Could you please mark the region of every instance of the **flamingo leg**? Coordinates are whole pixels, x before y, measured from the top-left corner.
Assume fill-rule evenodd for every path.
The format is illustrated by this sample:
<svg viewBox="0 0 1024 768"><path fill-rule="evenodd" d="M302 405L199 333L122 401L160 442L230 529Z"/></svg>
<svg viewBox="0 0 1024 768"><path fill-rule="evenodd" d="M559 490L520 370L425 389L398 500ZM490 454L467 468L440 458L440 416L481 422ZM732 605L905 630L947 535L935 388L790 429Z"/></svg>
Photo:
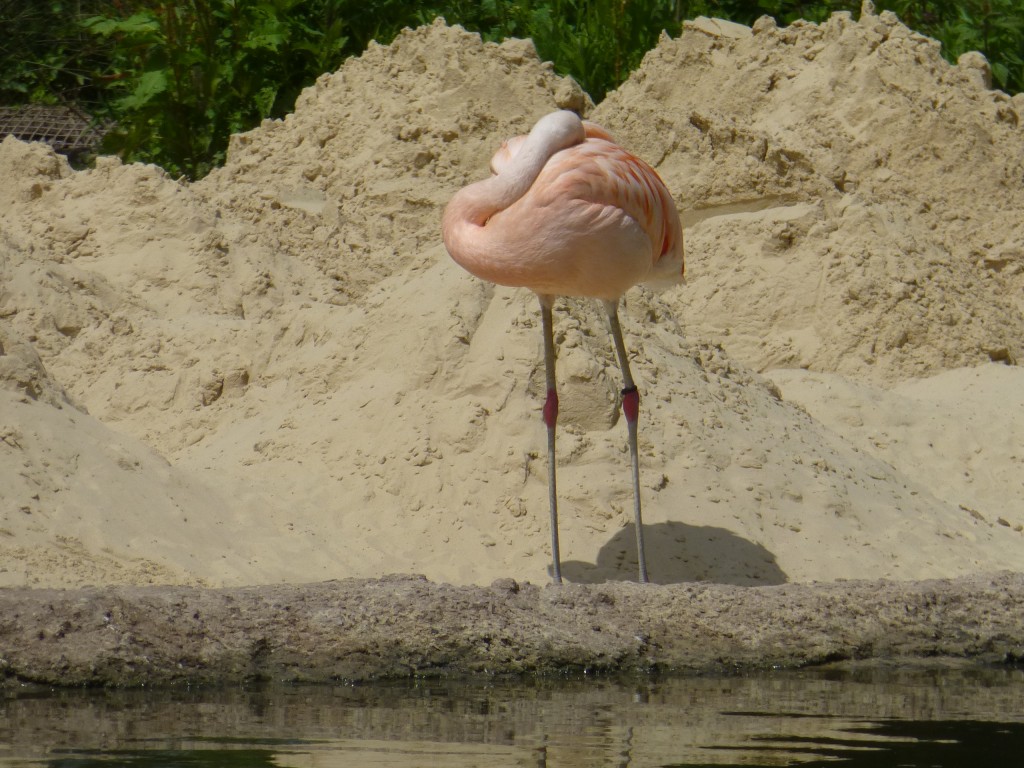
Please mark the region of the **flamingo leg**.
<svg viewBox="0 0 1024 768"><path fill-rule="evenodd" d="M631 457L635 521L639 571L639 582L644 583L648 582L642 520L639 476L638 439L639 394L632 377L618 316L618 301L603 301L606 310L616 353L623 378L622 405L627 424L629 449Z"/></svg>
<svg viewBox="0 0 1024 768"><path fill-rule="evenodd" d="M547 392L543 415L547 430L549 498L553 569L552 573L553 583L562 584L560 564L556 478L556 463L555 430L558 412L558 400L555 375L555 361L552 312L554 296L540 295L541 313L544 348L546 383Z"/></svg>

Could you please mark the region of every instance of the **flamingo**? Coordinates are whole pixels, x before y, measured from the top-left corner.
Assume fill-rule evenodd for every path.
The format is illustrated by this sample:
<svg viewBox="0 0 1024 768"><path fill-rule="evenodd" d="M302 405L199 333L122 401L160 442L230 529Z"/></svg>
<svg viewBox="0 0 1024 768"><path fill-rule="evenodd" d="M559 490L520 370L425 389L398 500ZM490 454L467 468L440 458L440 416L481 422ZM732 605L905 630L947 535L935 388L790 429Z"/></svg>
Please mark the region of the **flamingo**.
<svg viewBox="0 0 1024 768"><path fill-rule="evenodd" d="M527 135L506 140L491 160L492 177L464 187L453 196L443 213L442 232L446 249L454 261L476 277L505 286L530 288L540 301L547 394L542 414L547 430L549 499L554 583L561 583L556 482L555 428L558 414L552 312L556 296L588 297L602 301L623 379L622 406L626 420L631 464L640 582L648 582L642 525L637 437L640 397L632 376L618 316L621 295L637 284L665 285L681 281L684 269L682 227L673 199L655 169L620 147L606 130L565 110L543 116Z"/></svg>

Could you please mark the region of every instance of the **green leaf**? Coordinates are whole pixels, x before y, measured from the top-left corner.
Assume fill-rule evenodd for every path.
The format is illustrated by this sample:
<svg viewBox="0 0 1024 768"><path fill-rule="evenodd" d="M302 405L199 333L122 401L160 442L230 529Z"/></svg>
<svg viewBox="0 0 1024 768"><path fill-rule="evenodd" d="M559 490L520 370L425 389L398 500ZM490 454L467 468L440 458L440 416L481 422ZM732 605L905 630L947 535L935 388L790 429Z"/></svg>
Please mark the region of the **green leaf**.
<svg viewBox="0 0 1024 768"><path fill-rule="evenodd" d="M125 19L121 19L98 16L85 19L81 22L82 26L96 34L106 36L117 33L128 35L149 35L160 32L160 25L158 20L149 13L137 13Z"/></svg>
<svg viewBox="0 0 1024 768"><path fill-rule="evenodd" d="M167 90L167 72L163 70L156 70L143 73L131 94L121 99L117 103L120 108L127 110L136 110L142 108L154 98Z"/></svg>

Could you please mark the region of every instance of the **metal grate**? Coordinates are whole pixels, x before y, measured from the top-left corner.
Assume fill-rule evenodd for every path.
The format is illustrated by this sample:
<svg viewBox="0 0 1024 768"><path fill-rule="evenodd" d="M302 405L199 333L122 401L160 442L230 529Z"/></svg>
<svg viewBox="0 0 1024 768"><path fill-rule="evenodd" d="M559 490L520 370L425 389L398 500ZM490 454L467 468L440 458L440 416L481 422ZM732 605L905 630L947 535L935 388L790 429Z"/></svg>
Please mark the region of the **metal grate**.
<svg viewBox="0 0 1024 768"><path fill-rule="evenodd" d="M0 107L0 139L9 134L26 141L42 141L48 143L57 152L72 154L96 150L105 134L105 129L94 122L87 114L73 107L64 106L27 105L15 107Z"/></svg>

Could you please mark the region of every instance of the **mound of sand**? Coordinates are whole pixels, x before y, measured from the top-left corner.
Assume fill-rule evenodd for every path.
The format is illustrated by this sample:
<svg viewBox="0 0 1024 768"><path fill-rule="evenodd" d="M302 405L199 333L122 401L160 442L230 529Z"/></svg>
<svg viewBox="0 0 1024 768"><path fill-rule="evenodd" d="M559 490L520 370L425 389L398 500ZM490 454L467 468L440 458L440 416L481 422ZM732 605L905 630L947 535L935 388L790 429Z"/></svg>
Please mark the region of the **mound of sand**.
<svg viewBox="0 0 1024 768"><path fill-rule="evenodd" d="M689 289L675 293L670 303L678 317L727 346L730 353L756 369L805 367L883 384L990 361L1018 362L1024 354L1024 224L1013 212L1024 209L1024 98L985 89L977 70L978 53L953 68L941 58L938 43L909 31L891 12L854 21L844 12L819 25L798 23L781 30L765 17L751 29L721 22L692 22L678 40L663 40L628 83L602 103L592 116L655 163L681 203L687 228Z"/></svg>
<svg viewBox="0 0 1024 768"><path fill-rule="evenodd" d="M0 397L0 584L55 585L155 582L245 584L420 572L435 580L484 583L503 576L543 582L549 559L539 322L533 295L482 284L451 263L439 241L440 210L456 188L483 175L495 146L556 107L592 111L588 96L540 62L528 41L493 44L439 22L371 49L306 90L290 116L234 138L226 167L189 186L153 167L101 159L94 170L75 172L45 148L7 138L0 146ZM643 398L641 449L650 568L654 581L709 580L746 585L863 576L920 578L1024 567L1024 493L1017 478L1019 423L956 392L1019 402L1022 369L982 362L1016 362L1024 329L1019 211L1022 192L1020 100L983 89L976 66L951 67L892 16L778 28L699 20L649 54L640 70L591 114L660 169L685 214L689 283L660 296L632 291L622 317ZM633 577L625 427L617 422L618 373L599 313L585 301L565 301L555 312L563 406L560 483L565 574L578 582ZM967 452L973 467L962 482L950 470ZM938 427L928 413L964 428Z"/></svg>

